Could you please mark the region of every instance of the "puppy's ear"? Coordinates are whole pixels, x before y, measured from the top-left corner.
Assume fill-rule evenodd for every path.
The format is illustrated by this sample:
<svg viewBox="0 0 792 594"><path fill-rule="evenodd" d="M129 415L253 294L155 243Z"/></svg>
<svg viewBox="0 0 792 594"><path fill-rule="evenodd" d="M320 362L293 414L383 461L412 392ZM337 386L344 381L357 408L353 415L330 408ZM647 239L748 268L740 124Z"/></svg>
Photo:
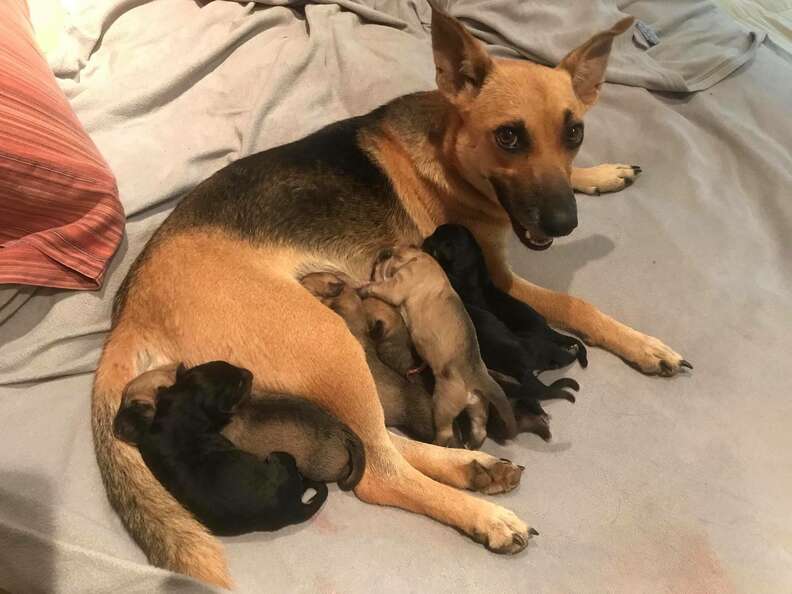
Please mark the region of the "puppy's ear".
<svg viewBox="0 0 792 594"><path fill-rule="evenodd" d="M611 29L596 34L581 46L572 51L562 60L557 69L564 70L571 75L574 92L587 109L597 101L600 87L604 79L606 69L614 38L629 29L634 21L634 17L627 17L616 23Z"/></svg>
<svg viewBox="0 0 792 594"><path fill-rule="evenodd" d="M469 100L477 95L492 67L492 62L483 46L454 18L438 9L432 3L432 22L431 27L433 52L436 69L436 80L439 90L449 99L455 102Z"/></svg>

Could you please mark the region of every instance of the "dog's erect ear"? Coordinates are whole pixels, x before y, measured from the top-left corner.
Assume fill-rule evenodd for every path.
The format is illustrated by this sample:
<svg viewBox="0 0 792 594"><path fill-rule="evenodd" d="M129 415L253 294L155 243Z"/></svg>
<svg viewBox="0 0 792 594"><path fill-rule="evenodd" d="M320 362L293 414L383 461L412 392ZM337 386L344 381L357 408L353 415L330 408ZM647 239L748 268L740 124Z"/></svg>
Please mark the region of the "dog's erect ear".
<svg viewBox="0 0 792 594"><path fill-rule="evenodd" d="M432 44L436 69L436 80L439 90L451 100L470 99L476 96L492 66L492 62L483 46L455 19L432 5L432 22L431 26Z"/></svg>
<svg viewBox="0 0 792 594"><path fill-rule="evenodd" d="M616 23L611 29L598 33L582 45L569 53L561 62L557 68L568 72L572 79L572 83L575 93L582 103L589 107L595 103L598 97L600 87L603 81L614 38L629 29L634 21L634 17L627 17Z"/></svg>

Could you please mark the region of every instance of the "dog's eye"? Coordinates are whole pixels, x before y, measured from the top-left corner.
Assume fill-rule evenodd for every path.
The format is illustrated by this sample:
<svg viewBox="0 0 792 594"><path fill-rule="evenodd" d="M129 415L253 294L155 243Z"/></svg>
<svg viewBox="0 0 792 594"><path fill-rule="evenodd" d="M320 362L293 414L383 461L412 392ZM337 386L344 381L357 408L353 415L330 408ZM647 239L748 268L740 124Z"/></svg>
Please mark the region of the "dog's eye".
<svg viewBox="0 0 792 594"><path fill-rule="evenodd" d="M498 127L495 131L495 139L497 143L502 149L510 151L518 150L522 146L520 130L513 126L506 125Z"/></svg>
<svg viewBox="0 0 792 594"><path fill-rule="evenodd" d="M580 124L575 124L569 127L567 131L565 140L567 145L572 148L579 146L582 142L584 137L584 127L582 123L578 123Z"/></svg>

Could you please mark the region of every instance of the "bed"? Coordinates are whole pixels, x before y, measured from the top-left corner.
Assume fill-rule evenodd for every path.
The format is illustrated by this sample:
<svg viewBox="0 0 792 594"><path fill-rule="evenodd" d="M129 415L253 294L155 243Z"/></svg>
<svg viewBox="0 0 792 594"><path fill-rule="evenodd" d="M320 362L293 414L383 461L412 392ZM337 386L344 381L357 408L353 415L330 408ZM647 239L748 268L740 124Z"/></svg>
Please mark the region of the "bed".
<svg viewBox="0 0 792 594"><path fill-rule="evenodd" d="M517 557L498 557L439 523L398 510L368 506L334 487L324 508L311 522L277 532L223 539L233 574L240 592L400 593L409 592L792 592L792 535L790 451L792 447L789 359L792 346L792 59L780 47L763 44L764 32L745 29L708 2L442 2L499 55L553 63L575 45L628 12L645 26L620 40L599 103L587 117L587 137L577 163L622 162L641 164L644 174L622 193L578 197L581 226L543 255L512 245L512 266L531 281L582 296L618 319L664 340L694 364L695 371L671 379L643 376L606 352L592 348L589 369L569 371L583 386L576 404L551 402L553 442L525 434L504 447L488 441L485 450L526 465L521 487L497 498L542 533ZM237 2L192 0L64 1L63 28L46 55L72 107L114 171L127 219L126 235L98 291L82 292L0 285L0 586L12 592L211 591L198 583L150 566L107 503L93 452L89 416L91 377L109 324L111 298L136 254L184 193L216 170L239 157L302 137L330 122L367 111L400 94L432 88L434 73L428 39L429 7L425 0L370 0Z"/></svg>

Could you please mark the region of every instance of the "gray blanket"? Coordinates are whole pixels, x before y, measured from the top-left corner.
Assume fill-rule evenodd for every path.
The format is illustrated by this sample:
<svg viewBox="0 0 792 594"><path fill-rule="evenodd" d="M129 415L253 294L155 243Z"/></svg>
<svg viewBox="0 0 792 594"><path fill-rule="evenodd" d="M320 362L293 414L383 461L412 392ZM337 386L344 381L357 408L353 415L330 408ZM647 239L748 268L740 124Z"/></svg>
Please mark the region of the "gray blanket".
<svg viewBox="0 0 792 594"><path fill-rule="evenodd" d="M119 189L129 220L126 240L102 291L92 294L13 288L0 291L0 325L4 355L0 365L0 383L36 380L93 369L109 318L110 299L127 268L174 201L215 170L242 156L300 138L332 121L363 113L399 95L433 87L434 71L427 34L431 11L426 1L329 1L313 4L285 0L198 3L181 0L95 2L83 0L73 3L68 20L69 36L48 57L83 124L117 174ZM528 56L550 63L629 12L643 19L658 35L658 44L646 50L639 29L618 39L608 80L667 91L694 90L718 81L752 57L761 34L745 32L707 1L673 3L662 13L650 2L489 2L464 0L444 5L503 53Z"/></svg>
<svg viewBox="0 0 792 594"><path fill-rule="evenodd" d="M607 353L593 352L589 370L573 372L584 387L577 405L552 404L555 443L548 446L527 435L504 448L488 443L488 450L528 465L522 488L498 500L541 529L541 538L518 558L499 558L426 518L364 505L350 495L335 493L314 521L282 532L227 540L232 570L243 591L324 592L412 591L665 592L778 592L792 589L792 521L786 501L792 486L786 455L792 445L785 360L792 347L792 208L787 198L792 179L791 64L758 44L762 35L743 31L703 2L453 2L449 7L498 53L528 56L550 63L626 11L650 27L618 43L609 77L600 104L590 113L580 165L609 161L641 163L646 173L623 194L579 199L581 228L542 255L514 246L513 265L534 282L581 295L626 322L661 337L697 365L693 375L669 380L644 378ZM66 42L49 57L77 113L115 171L129 221L126 238L101 291L86 293L0 288L0 441L0 586L15 591L152 591L157 588L194 590L194 585L147 566L106 502L92 452L88 407L91 377L108 324L111 297L132 260L178 198L212 172L238 157L295 139L335 120L364 112L400 94L432 87L434 74L427 34L429 11L425 1L329 2L296 7L264 3L116 0L103 3L74 1ZM669 93L706 87L710 90L691 95Z"/></svg>

